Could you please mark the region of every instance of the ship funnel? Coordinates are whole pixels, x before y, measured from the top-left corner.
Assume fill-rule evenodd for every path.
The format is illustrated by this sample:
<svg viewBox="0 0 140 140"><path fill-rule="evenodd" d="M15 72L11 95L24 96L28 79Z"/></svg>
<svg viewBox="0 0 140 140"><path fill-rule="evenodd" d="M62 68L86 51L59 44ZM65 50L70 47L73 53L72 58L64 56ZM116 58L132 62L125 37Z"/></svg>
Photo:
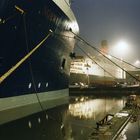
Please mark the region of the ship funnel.
<svg viewBox="0 0 140 140"><path fill-rule="evenodd" d="M108 54L108 44L107 40L102 40L101 43L101 52L105 54Z"/></svg>

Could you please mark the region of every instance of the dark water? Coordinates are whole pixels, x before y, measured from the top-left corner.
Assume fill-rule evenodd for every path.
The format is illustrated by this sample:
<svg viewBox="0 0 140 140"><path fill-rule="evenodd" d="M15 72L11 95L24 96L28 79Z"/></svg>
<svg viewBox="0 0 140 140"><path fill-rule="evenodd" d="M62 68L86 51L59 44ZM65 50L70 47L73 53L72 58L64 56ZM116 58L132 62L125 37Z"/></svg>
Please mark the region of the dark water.
<svg viewBox="0 0 140 140"><path fill-rule="evenodd" d="M88 136L92 129L96 127L96 125L95 125L97 121L102 119L107 113L115 113L122 109L125 103L126 98L124 97L92 97L70 97L69 104L66 104L55 108L50 110L44 111L40 113L28 117L5 125L4 126L0 126L0 140L84 140L88 139Z"/></svg>

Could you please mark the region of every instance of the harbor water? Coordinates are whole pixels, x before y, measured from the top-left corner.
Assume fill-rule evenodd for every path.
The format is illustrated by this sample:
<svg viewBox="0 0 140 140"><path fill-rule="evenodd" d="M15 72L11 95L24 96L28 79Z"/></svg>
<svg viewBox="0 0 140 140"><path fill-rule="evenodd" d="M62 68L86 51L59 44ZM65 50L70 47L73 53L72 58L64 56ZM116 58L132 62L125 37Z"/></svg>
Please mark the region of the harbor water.
<svg viewBox="0 0 140 140"><path fill-rule="evenodd" d="M13 122L0 126L0 139L7 140L13 139L16 140L71 140L88 140L88 137L91 132L95 127L96 129L96 122L100 120L109 113L111 114L115 114L116 113L124 107L126 101L126 97L124 96L120 97L122 96L116 97L118 96L110 97L104 96L100 97L96 96L83 96L77 97L72 95L69 99L69 103L61 106L59 106L53 109L47 110L44 109L42 112L25 118L20 120L17 120ZM139 121L137 122L128 124L118 139L119 140L131 140L138 139L140 133L139 132Z"/></svg>

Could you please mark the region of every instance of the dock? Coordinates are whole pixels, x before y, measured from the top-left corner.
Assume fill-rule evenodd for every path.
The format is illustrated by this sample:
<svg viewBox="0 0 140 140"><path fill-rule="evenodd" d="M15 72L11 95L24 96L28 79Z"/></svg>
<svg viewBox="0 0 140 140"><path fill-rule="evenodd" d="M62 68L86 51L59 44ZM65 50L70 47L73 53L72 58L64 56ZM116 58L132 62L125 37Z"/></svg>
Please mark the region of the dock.
<svg viewBox="0 0 140 140"><path fill-rule="evenodd" d="M69 92L70 96L82 96L80 95L85 96L95 95L100 96L104 95L111 96L115 95L118 96L123 96L121 95L128 96L134 94L135 94L139 95L140 91L140 86L136 87L122 87L124 88L120 87L97 87L81 88L69 88ZM119 92L120 94L117 93Z"/></svg>
<svg viewBox="0 0 140 140"><path fill-rule="evenodd" d="M120 135L122 131L125 127L130 121L133 122L137 120L137 117L140 113L140 97L137 97L137 98L129 100L130 101L126 102L126 106L121 110L117 113L113 115L111 114L107 114L103 119L96 123L97 127L92 129L91 133L89 135L88 140L116 140L119 135Z"/></svg>

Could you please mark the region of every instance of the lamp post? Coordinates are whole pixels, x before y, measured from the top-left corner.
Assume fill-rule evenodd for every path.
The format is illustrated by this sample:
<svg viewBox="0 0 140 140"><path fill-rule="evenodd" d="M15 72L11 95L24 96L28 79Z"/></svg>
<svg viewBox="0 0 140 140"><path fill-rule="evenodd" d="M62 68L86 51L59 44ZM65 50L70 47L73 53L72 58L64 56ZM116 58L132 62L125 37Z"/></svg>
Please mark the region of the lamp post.
<svg viewBox="0 0 140 140"><path fill-rule="evenodd" d="M88 63L86 64L85 65L86 69L87 81L87 86L89 87L90 82L89 79L89 68L91 67Z"/></svg>

